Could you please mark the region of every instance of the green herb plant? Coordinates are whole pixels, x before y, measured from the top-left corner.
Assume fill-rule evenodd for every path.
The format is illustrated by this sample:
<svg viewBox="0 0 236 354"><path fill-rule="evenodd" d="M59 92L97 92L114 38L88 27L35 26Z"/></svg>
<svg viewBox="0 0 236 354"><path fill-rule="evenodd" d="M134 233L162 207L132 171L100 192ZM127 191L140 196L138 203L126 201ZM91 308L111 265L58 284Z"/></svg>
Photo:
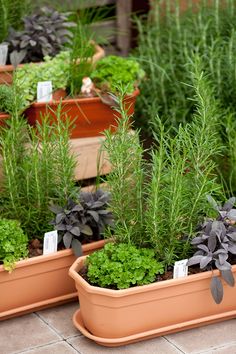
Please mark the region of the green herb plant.
<svg viewBox="0 0 236 354"><path fill-rule="evenodd" d="M3 262L4 268L9 271L12 271L14 268L15 262L23 258L23 259L27 257L28 253L28 248L27 250L28 243L28 239L21 228L19 222L15 220L11 220L2 218L0 220L0 263Z"/></svg>
<svg viewBox="0 0 236 354"><path fill-rule="evenodd" d="M96 65L95 70L92 71L91 77L97 87L103 91L116 93L117 89L117 85L121 86L126 87L127 94L131 94L134 90L135 87L139 85L145 74L143 70L137 60L130 58L124 58L112 55L105 57L99 61Z"/></svg>
<svg viewBox="0 0 236 354"><path fill-rule="evenodd" d="M152 10L148 18L137 19L137 25L139 33L139 43L136 53L137 57L146 73L146 80L142 81L141 88L142 93L137 102L137 121L141 122L142 127L151 133L151 122L157 112L164 124L169 127L178 127L179 123L183 123L191 121L194 108L193 101L187 98L193 96L194 89L183 84L190 80L187 62L189 57L193 58L196 53L204 58L204 67L214 87L215 95L220 101L224 108L235 107L236 99L235 69L236 65L236 35L235 16L236 4L234 0L220 1L209 1L203 0L197 1L188 0L188 10L181 13L180 8L181 0L162 0L153 2Z"/></svg>
<svg viewBox="0 0 236 354"><path fill-rule="evenodd" d="M102 287L116 289L124 289L132 286L149 284L155 281L158 274L162 274L164 270L162 263L156 261L154 251L146 248L137 248L132 245L107 243L102 250L96 252L89 256L86 261L88 268L87 276L91 284Z"/></svg>
<svg viewBox="0 0 236 354"><path fill-rule="evenodd" d="M118 242L137 245L139 247L148 247L154 249L157 259L164 262L165 266L172 265L176 260L186 258L191 252L190 241L194 235L198 224L209 209L205 195L214 194L221 197L222 187L217 181L215 157L220 156L222 145L218 132L218 118L221 111L215 99L210 84L202 72L201 64L197 58L193 65L194 70L192 83L195 94L194 100L196 109L194 114L192 123L180 128L173 140L158 118L155 118L154 135L157 144L151 153L151 161L147 166L143 159L143 149L139 141L137 132L130 133L129 118L123 108L121 102L119 126L117 132L113 135L108 130L105 134L106 138L105 147L112 165L112 171L108 176L107 181L111 195L111 208L115 221L115 228L114 232L115 238Z"/></svg>
<svg viewBox="0 0 236 354"><path fill-rule="evenodd" d="M74 182L74 170L76 162L75 157L70 153L69 134L71 124L66 117L61 117L60 105L56 113L57 120L53 122L49 116L42 117L42 125L37 125L37 131L31 127L29 135L26 121L17 114L13 114L7 128L2 133L0 138L3 172L3 177L1 188L1 202L0 206L1 214L8 218L20 220L23 231L31 238L36 236L42 239L44 232L49 231L49 222L53 215L48 211L48 206L53 203L64 205L66 201L69 197L73 196L77 189Z"/></svg>

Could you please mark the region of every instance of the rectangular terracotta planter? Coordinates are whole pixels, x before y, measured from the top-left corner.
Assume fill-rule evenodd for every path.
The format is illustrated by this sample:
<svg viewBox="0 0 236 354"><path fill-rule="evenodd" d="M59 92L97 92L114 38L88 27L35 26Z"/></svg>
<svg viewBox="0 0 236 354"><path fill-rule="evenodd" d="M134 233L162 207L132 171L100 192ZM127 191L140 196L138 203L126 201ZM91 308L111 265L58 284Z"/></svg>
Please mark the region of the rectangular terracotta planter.
<svg viewBox="0 0 236 354"><path fill-rule="evenodd" d="M75 281L80 303L80 310L74 316L74 324L83 334L101 344L107 346L116 346L154 337L195 327L230 318L235 317L236 313L236 287L232 288L224 283L224 297L222 303L218 305L214 302L210 292L210 281L212 276L212 272L205 272L177 279L168 280L122 290L114 290L101 288L89 285L77 272L82 268L86 257L79 257L71 267L69 271L70 275ZM236 280L236 265L231 268ZM217 270L213 274L220 274Z"/></svg>
<svg viewBox="0 0 236 354"><path fill-rule="evenodd" d="M75 257L71 249L64 250L48 255L44 255L27 259L17 262L16 267L11 273L6 272L1 264L0 269L0 320L1 320L31 312L44 308L53 306L70 301L76 297L76 291L73 280L68 275L68 271L71 264L75 261ZM88 254L104 246L105 241L103 240L83 245L83 254Z"/></svg>
<svg viewBox="0 0 236 354"><path fill-rule="evenodd" d="M15 69L13 65L0 65L0 84L12 84L13 78L13 74ZM92 62L94 63L105 56L105 52L103 48L93 42L94 44L95 49L95 53L92 58ZM18 68L22 67L26 64L20 64L16 67ZM41 62L37 63L32 63L35 65L39 65L40 63Z"/></svg>
<svg viewBox="0 0 236 354"><path fill-rule="evenodd" d="M74 122L75 127L72 131L71 138L78 138L99 136L106 129L111 128L112 131L115 131L117 126L116 118L119 114L110 106L103 103L99 97L92 98L65 99L62 102L62 116L68 115ZM41 103L35 102L24 112L30 125L35 126L37 122L41 122L44 115L48 113L55 117L52 111L56 112L58 105L61 101L53 101L49 103ZM128 114L131 115L134 113L134 109L136 98L140 91L137 89L125 99L125 104L128 110Z"/></svg>
<svg viewBox="0 0 236 354"><path fill-rule="evenodd" d="M2 112L0 112L0 128L5 126L6 124L5 125L6 120L10 118L9 114Z"/></svg>

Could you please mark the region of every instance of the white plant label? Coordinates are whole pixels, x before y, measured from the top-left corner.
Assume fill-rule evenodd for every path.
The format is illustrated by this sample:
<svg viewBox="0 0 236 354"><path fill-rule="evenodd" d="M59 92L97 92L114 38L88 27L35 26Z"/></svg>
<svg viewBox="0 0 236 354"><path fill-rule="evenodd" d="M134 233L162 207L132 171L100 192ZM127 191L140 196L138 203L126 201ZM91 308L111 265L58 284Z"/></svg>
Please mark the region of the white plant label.
<svg viewBox="0 0 236 354"><path fill-rule="evenodd" d="M8 48L8 44L0 44L0 65L5 65L7 60Z"/></svg>
<svg viewBox="0 0 236 354"><path fill-rule="evenodd" d="M44 234L44 235L43 254L45 255L49 254L54 253L57 251L58 238L58 234L57 230L54 231L48 232Z"/></svg>
<svg viewBox="0 0 236 354"><path fill-rule="evenodd" d="M43 82L38 82L37 87L37 102L48 102L52 100L52 81L45 81Z"/></svg>
<svg viewBox="0 0 236 354"><path fill-rule="evenodd" d="M175 262L174 267L173 277L174 279L184 277L188 275L188 267L187 265L188 259L183 259L185 260L182 260Z"/></svg>

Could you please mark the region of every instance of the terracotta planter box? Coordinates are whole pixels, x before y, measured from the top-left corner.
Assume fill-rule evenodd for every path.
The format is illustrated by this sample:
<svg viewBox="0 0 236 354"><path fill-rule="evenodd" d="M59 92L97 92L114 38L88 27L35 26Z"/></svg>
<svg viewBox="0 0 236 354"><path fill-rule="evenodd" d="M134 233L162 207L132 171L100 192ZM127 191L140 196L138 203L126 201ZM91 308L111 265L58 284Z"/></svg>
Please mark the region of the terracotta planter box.
<svg viewBox="0 0 236 354"><path fill-rule="evenodd" d="M5 126L5 122L7 118L8 120L10 116L9 115L9 114L2 112L0 112L0 128Z"/></svg>
<svg viewBox="0 0 236 354"><path fill-rule="evenodd" d="M210 292L210 280L212 276L212 272L205 272L177 279L168 280L155 283L148 285L121 290L114 290L101 288L89 285L77 272L82 268L86 257L79 257L69 270L69 274L75 281L80 303L80 309L75 314L73 320L75 325L84 335L102 345L109 346L117 346L171 333L235 317L236 313L236 288L232 288L224 283L224 297L222 303L218 305L214 302ZM232 266L232 270L236 280L236 266ZM220 274L217 270L213 274Z"/></svg>
<svg viewBox="0 0 236 354"><path fill-rule="evenodd" d="M14 66L12 65L0 65L0 84L12 84L14 70ZM96 44L94 44L95 48L95 54L93 55L92 62L94 62L94 63L105 56L105 52L103 48ZM24 66L24 64L20 64L16 67L20 67L19 68ZM41 63L34 63L35 65L39 65Z"/></svg>
<svg viewBox="0 0 236 354"><path fill-rule="evenodd" d="M62 115L68 115L73 121L75 118L75 126L72 131L71 138L78 138L99 136L104 130L111 127L112 131L115 131L117 126L116 120L117 112L110 106L103 103L99 97L95 97L93 98L88 98L66 99L62 100ZM52 111L56 111L58 105L61 101L53 101L49 103L34 103L24 112L30 125L35 126L37 121L41 122L44 115L48 113L53 114ZM134 109L136 98L139 93L138 89L133 92L134 93L125 99L125 104L128 110L128 114L131 115L134 113Z"/></svg>
<svg viewBox="0 0 236 354"><path fill-rule="evenodd" d="M76 260L71 249L59 251L49 255L44 255L27 259L17 262L16 267L11 273L6 272L1 264L0 269L0 320L1 320L31 312L41 309L70 301L76 297L76 291L73 280L68 275L69 266ZM83 245L83 250L84 254L88 254L104 246L105 241L103 240Z"/></svg>

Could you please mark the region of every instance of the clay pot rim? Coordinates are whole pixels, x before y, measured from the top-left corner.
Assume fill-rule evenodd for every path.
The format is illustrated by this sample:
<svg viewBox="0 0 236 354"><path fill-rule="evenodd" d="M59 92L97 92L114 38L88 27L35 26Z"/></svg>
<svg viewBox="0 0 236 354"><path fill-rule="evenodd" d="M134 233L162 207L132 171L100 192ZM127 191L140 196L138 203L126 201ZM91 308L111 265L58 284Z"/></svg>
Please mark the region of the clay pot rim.
<svg viewBox="0 0 236 354"><path fill-rule="evenodd" d="M220 270L207 271L195 274L192 274L182 278L165 280L158 282L151 283L146 285L132 287L127 289L123 289L117 290L90 285L83 277L78 274L78 272L83 266L87 257L88 256L83 256L76 259L76 260L69 269L69 275L74 279L76 283L79 283L81 287L85 290L85 292L96 294L105 295L113 297L121 297L131 295L135 293L142 293L154 291L158 289L162 289L174 286L176 286L188 283L192 283L203 280L209 279L213 276L220 276ZM232 265L232 272L236 272L236 265Z"/></svg>
<svg viewBox="0 0 236 354"><path fill-rule="evenodd" d="M101 102L101 98L98 96L94 97L90 97L82 98L81 97L72 99L74 98L67 99L67 98L59 100L53 100L49 102L34 102L28 107L43 107L46 105L52 106L56 106L62 102L63 105L80 104L90 104L99 103ZM138 96L140 93L140 91L137 87L133 92L132 94L126 96L128 97L124 98L128 100Z"/></svg>

